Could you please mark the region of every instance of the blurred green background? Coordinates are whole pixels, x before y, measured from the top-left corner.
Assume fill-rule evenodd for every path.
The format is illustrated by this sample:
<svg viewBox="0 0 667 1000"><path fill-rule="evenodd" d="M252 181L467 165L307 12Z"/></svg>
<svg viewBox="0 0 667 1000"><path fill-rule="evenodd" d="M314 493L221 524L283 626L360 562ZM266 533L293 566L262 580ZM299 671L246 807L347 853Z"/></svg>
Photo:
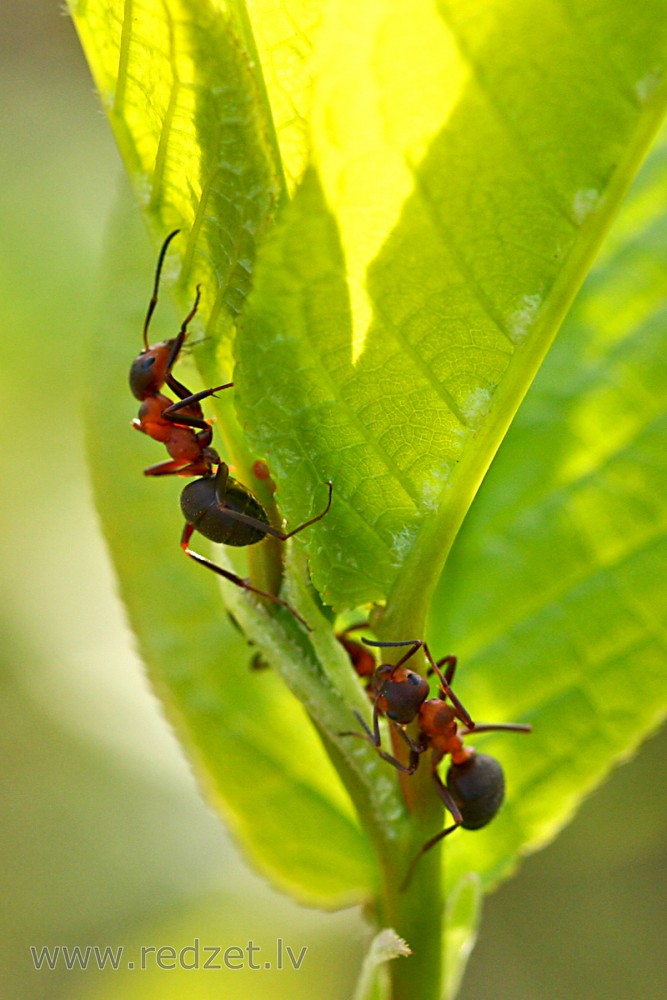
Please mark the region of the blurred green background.
<svg viewBox="0 0 667 1000"><path fill-rule="evenodd" d="M204 802L146 683L123 618L93 511L84 460L81 406L88 332L95 306L100 249L121 166L70 24L53 1L27 0L2 6L1 62L3 118L0 271L3 341L0 381L5 415L0 427L5 475L2 493L2 760L0 996L9 998L230 997L350 997L368 933L358 911L330 915L304 910L275 893L249 871ZM667 736L661 734L596 794L555 844L524 864L518 877L489 900L461 996L463 1000L661 997L667 996L667 958L664 941L667 924ZM252 943L273 950L278 936L297 950L309 947L301 971L95 973L33 970L29 945L191 945L194 939L224 947ZM146 245L146 288L149 293L155 259ZM128 426L135 412L128 392Z"/></svg>

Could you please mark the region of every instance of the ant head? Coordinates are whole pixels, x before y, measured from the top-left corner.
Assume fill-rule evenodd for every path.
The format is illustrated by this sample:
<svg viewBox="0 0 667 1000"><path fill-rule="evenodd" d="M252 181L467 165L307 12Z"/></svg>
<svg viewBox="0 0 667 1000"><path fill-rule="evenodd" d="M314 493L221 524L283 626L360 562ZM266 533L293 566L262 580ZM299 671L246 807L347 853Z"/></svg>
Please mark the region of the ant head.
<svg viewBox="0 0 667 1000"><path fill-rule="evenodd" d="M143 333L144 349L131 366L129 379L131 391L136 398L141 401L158 392L164 383L171 365L175 360L185 338L187 325L196 310L199 299L199 287L193 311L183 325L178 337L150 347L148 341L148 331L153 313L157 304L160 278L165 256L170 242L181 230L174 230L168 235L163 244L158 258L152 295L144 322Z"/></svg>
<svg viewBox="0 0 667 1000"><path fill-rule="evenodd" d="M415 719L429 694L429 682L416 672L403 667L396 668L395 666L384 664L377 669L373 676L371 686L377 700L379 710L391 720L400 724L407 724Z"/></svg>
<svg viewBox="0 0 667 1000"><path fill-rule="evenodd" d="M473 830L482 828L494 818L502 805L505 787L503 770L496 759L486 754L472 753L468 759L458 764L452 764L448 770L446 782L449 791L461 812L463 828Z"/></svg>
<svg viewBox="0 0 667 1000"><path fill-rule="evenodd" d="M130 367L129 381L131 392L138 400L142 401L159 392L164 384L174 342L173 339L160 343L141 352Z"/></svg>

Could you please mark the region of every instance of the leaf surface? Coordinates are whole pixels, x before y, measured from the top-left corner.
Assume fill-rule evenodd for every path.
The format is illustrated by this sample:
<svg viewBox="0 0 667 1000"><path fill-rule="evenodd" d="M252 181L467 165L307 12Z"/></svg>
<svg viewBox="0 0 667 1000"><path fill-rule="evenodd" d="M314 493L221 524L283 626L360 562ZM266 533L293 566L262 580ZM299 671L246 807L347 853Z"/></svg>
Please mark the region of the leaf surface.
<svg viewBox="0 0 667 1000"><path fill-rule="evenodd" d="M662 3L649 4L633 14L633 30L618 38L628 8L618 2L580 13L554 0L525 5L430 3L395 5L341 3L328 7L315 36L317 77L309 117L312 165L262 249L252 297L237 344L237 400L252 443L269 460L288 521L304 517L326 478L335 481L335 504L330 516L303 539L312 557L315 582L336 608L389 598L392 626L423 618L433 586L471 500L558 327L664 110L665 89L660 76L667 50ZM613 38L607 57L600 58L600 46Z"/></svg>
<svg viewBox="0 0 667 1000"><path fill-rule="evenodd" d="M664 130L505 441L464 524L436 593L429 633L435 648L461 656L456 691L478 720L532 722L535 731L529 737L498 733L475 738L475 745L501 759L508 783L508 802L487 830L449 838L445 849L447 882L452 887L476 872L487 890L511 872L519 855L543 845L570 819L579 802L663 720L667 712L667 606L663 583L667 570L667 465L664 448L667 430L667 317L663 279L667 266L667 134ZM631 822L631 806L619 802L618 812Z"/></svg>

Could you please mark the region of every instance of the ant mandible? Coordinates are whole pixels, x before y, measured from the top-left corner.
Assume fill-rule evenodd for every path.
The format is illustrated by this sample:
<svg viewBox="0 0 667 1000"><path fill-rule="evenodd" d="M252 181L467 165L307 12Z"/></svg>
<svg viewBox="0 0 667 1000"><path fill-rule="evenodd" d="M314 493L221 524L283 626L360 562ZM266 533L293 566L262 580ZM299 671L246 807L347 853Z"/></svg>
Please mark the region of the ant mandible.
<svg viewBox="0 0 667 1000"><path fill-rule="evenodd" d="M175 378L172 371L187 337L187 328L197 312L201 293L198 285L193 306L183 321L178 335L151 347L148 343L148 328L158 300L158 289L165 256L170 242L181 231L177 229L169 234L163 244L158 258L153 291L143 328L144 349L131 365L129 380L132 393L142 403L137 417L131 426L166 446L171 459L144 469L145 474L151 476L175 475L196 476L210 473L220 459L211 445L213 428L204 418L200 400L233 386L231 382L194 394ZM176 403L161 392L165 383L179 399Z"/></svg>
<svg viewBox="0 0 667 1000"><path fill-rule="evenodd" d="M289 532L282 532L270 526L266 511L249 489L229 475L229 469L212 446L212 427L203 417L200 400L233 386L231 382L193 394L173 376L172 371L187 337L187 329L198 309L201 293L198 285L193 306L183 321L178 336L150 347L148 343L148 328L158 300L159 283L165 256L170 242L181 230L174 230L165 239L158 258L153 290L143 328L144 349L132 364L129 379L132 394L143 403L132 426L165 445L171 459L144 469L148 476L176 475L201 477L186 486L181 495L181 505L186 521L181 540L181 547L186 555L236 585L284 607L308 630L308 625L289 604L277 596L254 587L250 582L219 566L189 548L190 539L195 529L214 542L240 547L252 545L269 535L285 541L325 516L331 506L332 484L328 483L329 493L327 505L321 513ZM160 391L166 383L179 400L175 403Z"/></svg>
<svg viewBox="0 0 667 1000"><path fill-rule="evenodd" d="M435 662L426 642L419 640L378 642L362 638L366 645L383 648L409 646L408 652L394 664L381 664L373 673L370 687L374 698L373 725L371 730L358 712L354 712L364 731L344 733L366 739L373 744L382 758L407 775L415 774L423 753L431 749L431 775L438 794L454 821L427 841L413 859L402 885L405 890L421 856L459 827L474 830L484 827L495 817L504 799L504 776L501 765L496 759L464 745L463 738L471 734L494 731L531 732L532 726L520 724L476 724L450 687L457 665L457 657L449 655ZM409 763L405 764L381 748L379 716L385 715L409 748ZM439 697L429 699L429 685L427 679L403 665L422 648L430 665L428 674L436 674L440 683ZM445 782L439 777L438 766L447 754L452 758ZM403 727L415 719L420 729L416 742ZM446 665L445 674L440 670Z"/></svg>

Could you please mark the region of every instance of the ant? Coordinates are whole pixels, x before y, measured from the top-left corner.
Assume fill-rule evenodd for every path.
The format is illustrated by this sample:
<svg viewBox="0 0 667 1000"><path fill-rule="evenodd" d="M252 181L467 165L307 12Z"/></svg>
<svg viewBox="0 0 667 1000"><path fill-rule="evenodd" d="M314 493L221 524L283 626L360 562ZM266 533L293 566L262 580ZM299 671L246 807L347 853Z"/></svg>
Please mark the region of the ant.
<svg viewBox="0 0 667 1000"><path fill-rule="evenodd" d="M328 483L328 503L322 512L289 532L282 532L270 525L265 509L249 489L229 475L229 467L211 446L213 432L210 423L204 419L199 401L234 385L229 383L193 394L173 376L172 371L187 337L187 329L199 306L201 290L197 285L195 300L176 337L150 347L148 343L148 328L158 300L158 290L164 261L170 242L181 230L171 232L164 241L157 262L153 291L143 328L144 349L132 364L129 379L131 391L142 404L132 426L165 445L171 459L144 469L145 476L175 475L199 477L185 487L181 496L181 506L186 522L181 539L181 548L189 557L238 586L284 607L309 631L309 626L288 603L277 596L252 586L250 582L219 566L189 548L190 539L195 529L213 542L240 547L253 545L269 535L285 541L328 514L332 498L332 482ZM179 399L175 403L160 391L166 384Z"/></svg>
<svg viewBox="0 0 667 1000"><path fill-rule="evenodd" d="M464 745L463 738L471 734L493 731L532 732L530 725L514 724L476 724L451 688L458 658L450 655L435 662L426 642L419 640L379 642L362 638L366 645L384 648L408 646L408 651L394 664L381 664L373 673L370 686L374 701L372 730L367 725L359 712L354 712L364 732L343 733L366 739L373 744L381 757L401 772L411 776L416 771L422 754L431 749L431 775L438 794L455 821L427 841L412 860L401 888L407 888L416 864L422 855L459 827L474 830L484 827L495 817L504 800L504 775L500 764L496 759ZM381 748L379 716L385 715L409 748L409 763L405 764ZM439 697L429 699L429 683L424 677L403 665L422 648L430 665L428 673L437 675L440 684ZM445 782L438 775L438 766L447 754L452 758ZM415 719L420 729L416 742L403 728Z"/></svg>
<svg viewBox="0 0 667 1000"><path fill-rule="evenodd" d="M148 328L158 300L158 289L165 256L170 242L181 231L177 229L169 234L163 244L158 258L153 291L143 328L144 349L131 365L129 380L132 393L142 403L132 427L165 444L171 459L144 469L147 476L177 475L195 476L208 474L219 461L216 451L210 447L213 433L210 423L204 419L200 401L216 392L232 387L232 382L193 394L173 376L172 371L187 337L187 329L198 309L201 291L198 284L194 304L182 323L178 335L151 347L148 343ZM179 399L176 403L160 392L165 383Z"/></svg>

